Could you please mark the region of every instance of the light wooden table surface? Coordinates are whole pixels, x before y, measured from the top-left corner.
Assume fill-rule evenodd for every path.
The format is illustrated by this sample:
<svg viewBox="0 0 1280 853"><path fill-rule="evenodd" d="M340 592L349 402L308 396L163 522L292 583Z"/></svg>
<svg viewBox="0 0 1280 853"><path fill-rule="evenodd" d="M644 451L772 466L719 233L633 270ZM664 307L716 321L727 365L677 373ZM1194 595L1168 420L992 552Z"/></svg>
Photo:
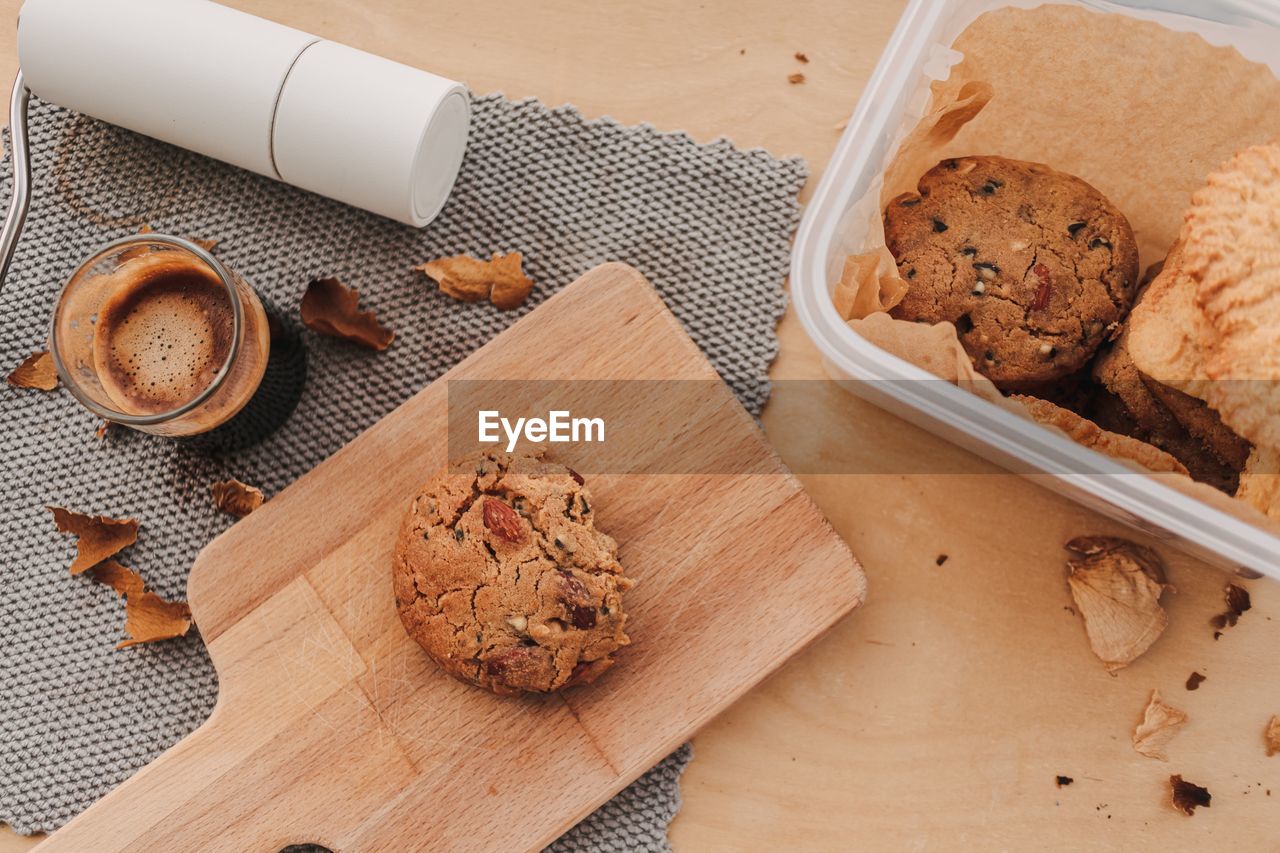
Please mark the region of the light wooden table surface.
<svg viewBox="0 0 1280 853"><path fill-rule="evenodd" d="M1276 849L1280 834L1280 758L1266 759L1260 732L1280 703L1274 648L1280 647L1279 594L1272 582L1251 582L1255 608L1215 643L1207 620L1220 609L1224 575L1163 547L1177 592L1166 597L1171 625L1149 654L1113 678L1091 656L1065 584L1062 544L1074 535L1127 532L1026 480L1008 475L832 387L800 394L783 384L763 418L770 438L793 467L881 473L803 476L808 489L866 566L871 601L702 732L682 784L684 805L670 832L677 849L1135 849ZM726 135L742 146L804 156L816 181L902 9L899 0L757 2L640 0L628 3L411 0L234 0L230 5L466 81L475 89L577 104L586 113L687 131L700 141ZM1168 765L1134 754L1128 738L1154 686L1192 718L1172 744ZM783 350L772 373L777 378L822 378L819 357L790 312L779 330ZM1171 772L1208 786L1213 806L1186 818L1167 804ZM15 67L13 32L0 29L0 72ZM0 853L26 849L31 841L0 833ZM1194 694L1182 686L1193 668L1209 678ZM2 0L0 21L13 21L19 0ZM1076 779L1068 788L1054 785L1059 773ZM796 70L807 76L802 86L786 82Z"/></svg>

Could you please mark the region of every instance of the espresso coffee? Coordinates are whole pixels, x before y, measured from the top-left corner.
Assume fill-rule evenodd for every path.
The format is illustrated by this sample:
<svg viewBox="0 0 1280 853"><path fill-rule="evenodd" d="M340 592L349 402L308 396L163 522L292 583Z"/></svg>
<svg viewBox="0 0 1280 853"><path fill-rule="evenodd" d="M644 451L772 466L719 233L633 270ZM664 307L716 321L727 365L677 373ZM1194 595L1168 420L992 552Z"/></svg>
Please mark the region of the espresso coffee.
<svg viewBox="0 0 1280 853"><path fill-rule="evenodd" d="M175 252L163 252L131 258L117 271L114 292L105 300L99 311L94 334L94 359L101 385L121 413L148 415L173 411L192 401L209 388L228 361L236 334L231 296L214 271Z"/></svg>
<svg viewBox="0 0 1280 853"><path fill-rule="evenodd" d="M267 437L287 419L301 397L306 370L306 353L297 324L278 312L271 311L251 286L231 269L180 238L151 233L116 241L84 261L64 286L54 312L50 349L70 392L101 416L148 433L168 436L216 452L247 447Z"/></svg>

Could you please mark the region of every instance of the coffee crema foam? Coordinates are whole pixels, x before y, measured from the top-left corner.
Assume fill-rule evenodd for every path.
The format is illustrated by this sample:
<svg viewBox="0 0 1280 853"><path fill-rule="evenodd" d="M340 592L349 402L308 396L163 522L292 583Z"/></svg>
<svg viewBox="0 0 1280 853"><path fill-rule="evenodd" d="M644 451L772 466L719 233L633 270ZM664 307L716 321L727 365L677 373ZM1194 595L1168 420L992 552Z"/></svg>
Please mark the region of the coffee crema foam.
<svg viewBox="0 0 1280 853"><path fill-rule="evenodd" d="M99 311L94 334L94 359L100 384L122 413L148 416L172 411L196 398L212 384L229 357L235 333L233 309L229 294L215 272L198 261L167 252L157 252L129 259L108 277L116 291L106 298Z"/></svg>

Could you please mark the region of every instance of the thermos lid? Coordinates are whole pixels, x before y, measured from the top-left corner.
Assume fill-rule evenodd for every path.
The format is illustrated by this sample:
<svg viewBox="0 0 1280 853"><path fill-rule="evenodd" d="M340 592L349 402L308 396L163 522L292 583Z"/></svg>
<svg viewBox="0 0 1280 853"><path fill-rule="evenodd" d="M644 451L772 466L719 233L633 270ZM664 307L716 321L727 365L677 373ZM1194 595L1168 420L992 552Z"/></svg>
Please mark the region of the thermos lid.
<svg viewBox="0 0 1280 853"><path fill-rule="evenodd" d="M333 42L319 41L302 50L280 90L271 136L273 159L280 178L290 184L418 226L427 224L441 211L457 176L466 148L470 119L469 98L462 84Z"/></svg>

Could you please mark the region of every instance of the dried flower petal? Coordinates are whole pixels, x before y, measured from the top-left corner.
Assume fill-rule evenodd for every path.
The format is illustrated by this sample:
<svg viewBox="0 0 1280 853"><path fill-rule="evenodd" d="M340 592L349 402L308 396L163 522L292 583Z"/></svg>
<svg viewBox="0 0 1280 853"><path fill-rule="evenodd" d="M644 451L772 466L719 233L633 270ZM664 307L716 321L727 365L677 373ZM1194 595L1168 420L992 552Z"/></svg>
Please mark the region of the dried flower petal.
<svg viewBox="0 0 1280 853"><path fill-rule="evenodd" d="M184 636L192 625L190 609L186 602L170 602L151 592L130 593L126 598L126 620L124 628L130 638L117 644L117 649Z"/></svg>
<svg viewBox="0 0 1280 853"><path fill-rule="evenodd" d="M1272 756L1280 752L1280 716L1272 715L1264 731L1264 739L1266 746L1266 753L1268 757Z"/></svg>
<svg viewBox="0 0 1280 853"><path fill-rule="evenodd" d="M144 592L144 582L138 573L113 559L109 559L100 563L90 571L93 579L110 587L116 591L119 596L126 597L131 594Z"/></svg>
<svg viewBox="0 0 1280 853"><path fill-rule="evenodd" d="M519 251L506 254L494 253L490 260L486 261L463 255L433 260L415 267L437 282L442 293L464 302L476 302L488 299L500 310L511 310L522 304L532 289L534 282L522 273L522 255Z"/></svg>
<svg viewBox="0 0 1280 853"><path fill-rule="evenodd" d="M374 312L363 312L358 310L358 292L342 284L336 277L311 280L301 301L301 319L307 327L321 334L344 339L377 350L385 350L393 340L394 333L377 322Z"/></svg>
<svg viewBox="0 0 1280 853"><path fill-rule="evenodd" d="M1223 591L1227 606L1226 611L1213 617L1210 621L1214 628L1220 630L1236 625L1240 616L1251 608L1251 597L1247 590L1234 584L1228 583Z"/></svg>
<svg viewBox="0 0 1280 853"><path fill-rule="evenodd" d="M214 482L210 488L212 499L216 509L238 517L244 517L262 505L265 499L262 491L256 487L248 485L235 479Z"/></svg>
<svg viewBox="0 0 1280 853"><path fill-rule="evenodd" d="M1189 816L1193 815L1196 808L1200 806L1210 808L1211 794L1207 789L1198 785L1186 781L1179 775L1170 776L1172 804L1175 808Z"/></svg>
<svg viewBox="0 0 1280 853"><path fill-rule="evenodd" d="M36 389L44 391L52 391L58 386L59 378L51 354L46 351L38 351L33 353L8 375L8 383L15 387Z"/></svg>
<svg viewBox="0 0 1280 853"><path fill-rule="evenodd" d="M78 536L76 556L69 568L71 575L79 574L101 562L136 541L139 522L135 519L114 519L101 516L90 516L56 506L49 506L58 530Z"/></svg>
<svg viewBox="0 0 1280 853"><path fill-rule="evenodd" d="M1109 537L1080 537L1067 543L1065 547L1081 559L1068 559L1068 582L1076 605L1083 617L1091 648L1110 672L1130 664L1153 644L1167 625L1167 617L1158 600L1166 587L1163 563L1157 554L1150 549L1124 539Z"/></svg>
<svg viewBox="0 0 1280 853"><path fill-rule="evenodd" d="M788 75L788 82L794 85L805 83L805 74L796 72Z"/></svg>
<svg viewBox="0 0 1280 853"><path fill-rule="evenodd" d="M183 636L192 625L189 607L185 602L170 602L145 589L144 582L138 573L114 560L107 560L92 568L91 576L97 581L114 589L118 595L125 599L125 630L130 638L117 644L117 649Z"/></svg>
<svg viewBox="0 0 1280 853"><path fill-rule="evenodd" d="M1144 719L1136 728L1132 736L1133 748L1142 755L1164 761L1168 760L1165 748L1181 726L1187 722L1188 718L1186 713L1163 702L1158 690L1153 690L1144 714Z"/></svg>

